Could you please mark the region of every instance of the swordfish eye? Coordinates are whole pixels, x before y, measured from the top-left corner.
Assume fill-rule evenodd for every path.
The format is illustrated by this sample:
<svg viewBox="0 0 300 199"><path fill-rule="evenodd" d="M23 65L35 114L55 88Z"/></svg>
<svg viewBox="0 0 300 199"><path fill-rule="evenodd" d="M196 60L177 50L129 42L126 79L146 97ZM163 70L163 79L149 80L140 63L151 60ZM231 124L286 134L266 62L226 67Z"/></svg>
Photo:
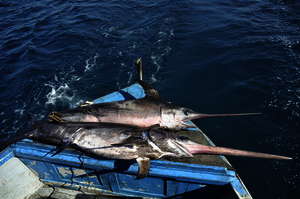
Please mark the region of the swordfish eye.
<svg viewBox="0 0 300 199"><path fill-rule="evenodd" d="M183 111L185 115L188 115L194 113L194 111L192 109L188 108L183 108Z"/></svg>
<svg viewBox="0 0 300 199"><path fill-rule="evenodd" d="M177 111L181 113L182 113L186 116L188 116L189 112L190 111L186 108L181 108Z"/></svg>

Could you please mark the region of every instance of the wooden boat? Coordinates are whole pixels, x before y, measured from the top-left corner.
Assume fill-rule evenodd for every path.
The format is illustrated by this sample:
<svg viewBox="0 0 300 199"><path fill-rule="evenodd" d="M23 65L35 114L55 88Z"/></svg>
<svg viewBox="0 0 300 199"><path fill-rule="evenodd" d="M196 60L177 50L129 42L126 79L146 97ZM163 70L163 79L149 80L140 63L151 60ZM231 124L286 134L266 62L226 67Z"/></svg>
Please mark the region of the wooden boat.
<svg viewBox="0 0 300 199"><path fill-rule="evenodd" d="M151 166L149 174L146 178L138 179L135 177L138 170L137 162L130 164L122 170L116 170L116 165L121 163L115 160L96 159L83 155L76 151L72 150L66 150L52 157L51 152L54 146L35 143L30 140L25 139L7 148L0 153L0 198L10 199L41 198L83 198L132 197L166 198L176 196L180 198L193 193L197 193L198 198L205 194L218 191L221 195L224 187L228 188L241 199L251 199L251 196L236 172L224 156L208 155L200 155L192 159L183 159L155 160L151 161ZM94 100L94 103L99 103L115 101L126 100L126 95L132 96L136 98L141 98L145 95L142 87L136 83L117 92L112 93ZM198 142L207 145L214 145L206 135L198 128L194 124L195 128L190 128L188 135Z"/></svg>

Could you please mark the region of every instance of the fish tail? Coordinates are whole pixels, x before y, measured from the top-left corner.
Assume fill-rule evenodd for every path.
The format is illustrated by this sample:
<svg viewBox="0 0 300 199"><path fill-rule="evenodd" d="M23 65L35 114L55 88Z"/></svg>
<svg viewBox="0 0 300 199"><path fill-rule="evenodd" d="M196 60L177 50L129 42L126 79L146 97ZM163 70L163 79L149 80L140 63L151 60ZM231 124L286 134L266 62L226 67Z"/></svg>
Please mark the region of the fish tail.
<svg viewBox="0 0 300 199"><path fill-rule="evenodd" d="M142 62L142 58L138 58L135 62L136 69L138 74L138 80L143 81L143 75Z"/></svg>
<svg viewBox="0 0 300 199"><path fill-rule="evenodd" d="M19 134L6 134L0 135L0 152L2 151L11 145L14 144L19 141L27 137L26 134L22 134L18 133Z"/></svg>

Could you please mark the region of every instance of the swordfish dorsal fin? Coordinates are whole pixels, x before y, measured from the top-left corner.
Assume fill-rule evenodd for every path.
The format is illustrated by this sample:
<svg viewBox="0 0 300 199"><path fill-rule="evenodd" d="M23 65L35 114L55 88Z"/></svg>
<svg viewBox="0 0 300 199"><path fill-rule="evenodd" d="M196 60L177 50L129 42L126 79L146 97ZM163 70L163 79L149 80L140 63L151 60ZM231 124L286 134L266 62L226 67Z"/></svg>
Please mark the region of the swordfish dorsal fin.
<svg viewBox="0 0 300 199"><path fill-rule="evenodd" d="M147 97L155 99L159 99L160 97L158 91L151 86L143 80L143 71L142 62L142 58L138 58L135 62L136 70L137 70L138 78L137 82L141 85L144 90L146 96L144 97Z"/></svg>

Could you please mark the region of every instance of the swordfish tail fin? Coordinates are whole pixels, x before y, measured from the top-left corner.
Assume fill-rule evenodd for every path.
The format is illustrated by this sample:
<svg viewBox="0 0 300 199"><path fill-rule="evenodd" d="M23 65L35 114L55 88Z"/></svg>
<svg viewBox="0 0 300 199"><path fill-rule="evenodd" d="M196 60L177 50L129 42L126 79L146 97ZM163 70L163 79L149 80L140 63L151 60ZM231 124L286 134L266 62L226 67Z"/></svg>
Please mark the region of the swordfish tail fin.
<svg viewBox="0 0 300 199"><path fill-rule="evenodd" d="M212 114L198 113L194 113L196 114L192 114L189 118L189 120L200 119L204 118L221 117L227 117L244 116L260 115L263 113L241 113L231 114L233 113L227 114Z"/></svg>
<svg viewBox="0 0 300 199"><path fill-rule="evenodd" d="M138 58L135 62L136 69L139 77L138 80L143 81L143 73L142 62L142 58Z"/></svg>
<svg viewBox="0 0 300 199"><path fill-rule="evenodd" d="M190 153L195 154L205 154L222 155L241 156L258 158L275 159L284 160L288 160L292 159L292 158L284 156L270 154L264 153L254 152L229 148L212 146L209 146L197 144L192 144L186 146Z"/></svg>

